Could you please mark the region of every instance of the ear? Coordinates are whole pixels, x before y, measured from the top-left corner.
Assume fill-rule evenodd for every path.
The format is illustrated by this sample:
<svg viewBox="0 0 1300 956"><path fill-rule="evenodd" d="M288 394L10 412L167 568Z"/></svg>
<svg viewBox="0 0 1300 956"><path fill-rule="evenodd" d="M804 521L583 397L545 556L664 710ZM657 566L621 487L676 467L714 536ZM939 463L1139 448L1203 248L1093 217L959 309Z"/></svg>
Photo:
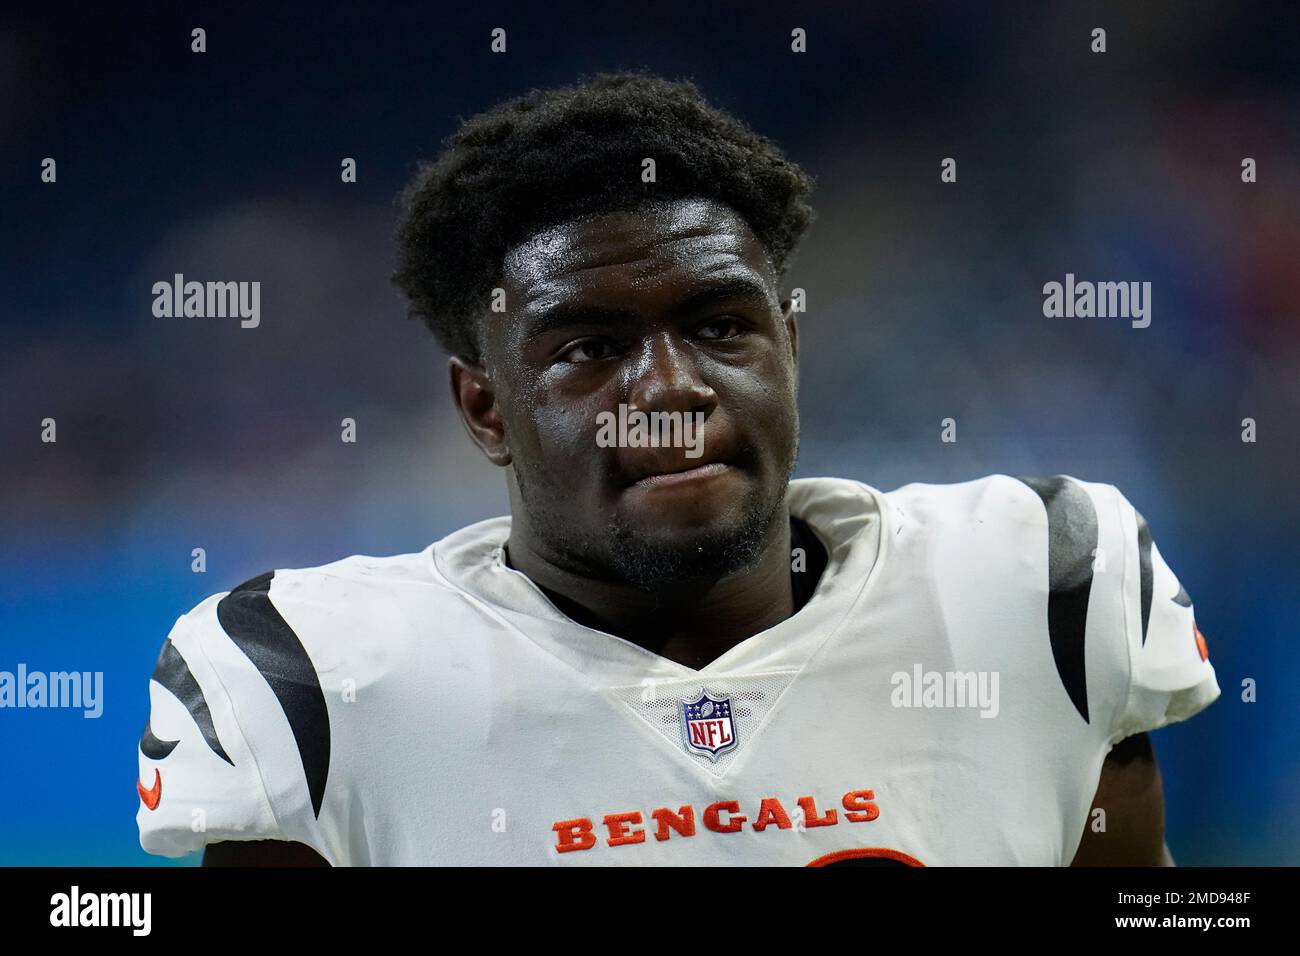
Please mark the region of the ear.
<svg viewBox="0 0 1300 956"><path fill-rule="evenodd" d="M471 438L491 462L499 466L506 466L511 463L512 457L507 443L504 426L496 405L495 389L484 367L453 355L449 362L450 380L453 400Z"/></svg>

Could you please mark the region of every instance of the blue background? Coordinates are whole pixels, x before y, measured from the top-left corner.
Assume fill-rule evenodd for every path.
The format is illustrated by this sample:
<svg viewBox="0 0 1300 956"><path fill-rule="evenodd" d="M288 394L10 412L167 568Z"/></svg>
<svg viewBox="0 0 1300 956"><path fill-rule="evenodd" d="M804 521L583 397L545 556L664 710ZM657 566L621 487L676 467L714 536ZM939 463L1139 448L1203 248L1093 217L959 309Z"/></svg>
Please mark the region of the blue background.
<svg viewBox="0 0 1300 956"><path fill-rule="evenodd" d="M450 407L444 360L390 287L394 195L461 117L529 88L573 81L579 73L632 66L695 79L708 96L775 140L818 179L817 221L789 279L809 292L802 328L802 475L838 474L888 489L913 480L956 482L991 472L1065 474L1117 484L1149 520L1162 552L1192 595L1225 695L1201 716L1153 735L1165 774L1170 846L1180 863L1300 863L1300 738L1297 734L1297 410L1300 406L1300 112L1295 16L1286 5L1206 4L789 4L473 5L473 11L331 2L271 10L136 4L128 11L57 10L0 20L0 382L0 669L104 671L105 714L93 721L74 711L0 711L0 864L153 864L136 843L136 745L148 711L147 674L174 619L206 596L270 568L311 566L351 553L410 552L468 522L507 510L502 477L473 451ZM262 281L262 324L153 318L150 286L173 275ZM1153 282L1153 323L1042 317L1042 283L1080 278ZM507 28L508 54L489 53L489 30ZM38 182L44 156L58 159L58 185ZM958 159L958 184L940 184L939 161ZM1092 27L1108 29L1108 53L1088 52ZM208 53L189 52L191 27L208 29ZM792 27L808 30L809 53L789 53ZM341 157L358 159L359 182L340 183ZM341 418L357 418L359 443L339 442ZM1241 157L1258 160L1259 182L1240 182ZM40 443L40 421L57 419L58 443ZM938 441L944 417L958 420L958 442ZM192 548L206 548L207 573L190 572ZM1258 681L1258 703L1240 701L1242 679ZM1245 416L1258 421L1257 443L1239 440Z"/></svg>

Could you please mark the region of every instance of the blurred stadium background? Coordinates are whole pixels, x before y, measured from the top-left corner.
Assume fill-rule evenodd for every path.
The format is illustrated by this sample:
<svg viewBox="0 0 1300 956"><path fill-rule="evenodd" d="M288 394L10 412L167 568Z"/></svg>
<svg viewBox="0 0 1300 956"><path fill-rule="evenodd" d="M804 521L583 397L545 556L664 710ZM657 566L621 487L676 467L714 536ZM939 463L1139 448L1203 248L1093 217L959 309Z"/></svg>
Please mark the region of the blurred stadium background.
<svg viewBox="0 0 1300 956"><path fill-rule="evenodd" d="M137 741L147 714L147 674L173 620L204 597L270 568L316 565L348 554L409 552L468 522L506 511L503 479L474 452L451 410L443 358L391 289L393 197L461 117L529 88L570 82L580 73L633 66L695 79L707 95L773 138L818 179L818 220L790 278L810 296L803 326L801 475L852 476L886 490L911 481L955 482L993 472L1073 475L1117 484L1147 517L1162 551L1192 594L1225 695L1204 715L1153 735L1165 772L1170 844L1179 863L1300 864L1297 605L1300 352L1300 38L1293 6L1181 2L1130 4L654 4L452 10L329 1L291 10L161 5L6 14L0 27L0 378L0 668L104 671L105 714L89 721L75 711L0 711L0 864L146 864L134 826ZM236 320L154 319L150 286L174 275L262 282L261 328L243 331ZM1041 285L1068 273L1087 279L1152 281L1153 324L1139 331L1123 320L1043 318ZM488 52L489 30L507 28L508 54ZM58 185L38 182L43 157L58 159ZM939 161L958 159L958 184L940 184ZM1092 27L1108 29L1108 53L1088 52ZM208 53L188 52L193 26L208 30ZM794 26L808 30L809 53L788 52ZM341 418L357 419L358 444L339 442ZM340 183L341 158L357 158L359 182ZM958 420L957 444L939 442L940 419ZM58 420L57 444L39 442L44 417ZM1244 156L1258 160L1259 182L1240 182ZM1242 418L1258 421L1258 443L1240 441ZM1258 703L1239 701L1245 677L1258 681ZM191 573L192 548L206 549L207 573Z"/></svg>

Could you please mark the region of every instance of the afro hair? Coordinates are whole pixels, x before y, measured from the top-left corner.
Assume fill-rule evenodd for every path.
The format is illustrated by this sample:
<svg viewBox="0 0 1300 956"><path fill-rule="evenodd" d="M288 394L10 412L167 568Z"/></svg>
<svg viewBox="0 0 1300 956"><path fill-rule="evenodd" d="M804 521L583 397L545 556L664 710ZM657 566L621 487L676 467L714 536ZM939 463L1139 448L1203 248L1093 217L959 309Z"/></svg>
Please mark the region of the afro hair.
<svg viewBox="0 0 1300 956"><path fill-rule="evenodd" d="M584 215L633 208L648 201L700 197L726 204L749 224L780 276L813 217L807 200L813 181L769 140L707 102L694 83L626 72L598 75L569 87L531 91L470 118L448 139L438 160L422 165L401 198L395 282L408 299L410 315L422 319L449 353L479 362L478 324L509 248L539 231ZM656 183L642 182L642 160L649 156L656 161Z"/></svg>

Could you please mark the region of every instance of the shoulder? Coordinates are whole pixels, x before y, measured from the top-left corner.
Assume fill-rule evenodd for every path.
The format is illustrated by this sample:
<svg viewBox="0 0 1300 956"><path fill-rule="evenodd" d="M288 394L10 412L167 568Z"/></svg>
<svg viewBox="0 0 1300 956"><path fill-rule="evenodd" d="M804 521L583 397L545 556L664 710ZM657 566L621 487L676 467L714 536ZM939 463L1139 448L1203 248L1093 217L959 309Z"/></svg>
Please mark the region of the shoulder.
<svg viewBox="0 0 1300 956"><path fill-rule="evenodd" d="M428 583L431 579L430 552L434 544L421 551L389 556L354 555L315 567L278 569L255 576L224 593L234 602L272 597L276 603L308 599L340 603L358 599L371 599L384 592L410 584Z"/></svg>
<svg viewBox="0 0 1300 956"><path fill-rule="evenodd" d="M320 666L331 666L347 647L353 647L368 635L380 635L404 621L400 609L404 597L416 594L428 600L429 586L434 584L428 548L421 552L384 557L356 555L316 567L274 570L255 576L224 593L209 598L184 617L201 629L220 631L256 664L274 657L301 658L305 653Z"/></svg>
<svg viewBox="0 0 1300 956"><path fill-rule="evenodd" d="M1003 525L1022 523L1037 526L1059 522L1061 527L1082 532L1099 523L1118 520L1117 504L1124 499L1113 485L1086 481L1067 475L1043 476L994 474L963 482L946 484L912 482L886 494L885 499L914 523L949 526L990 521Z"/></svg>
<svg viewBox="0 0 1300 956"><path fill-rule="evenodd" d="M1030 595L1047 632L1053 661L1070 700L1082 719L1106 728L1111 741L1184 719L1213 701L1218 693L1203 637L1196 626L1191 598L1159 551L1144 517L1114 485L1065 476L990 476L955 484L910 484L887 494L899 542L913 545L912 555L941 580L937 587L981 597L992 593L1009 602L1017 595Z"/></svg>
<svg viewBox="0 0 1300 956"><path fill-rule="evenodd" d="M148 851L175 856L221 840L294 840L319 849L322 845L319 825L343 710L331 704L342 698L348 683L372 682L401 670L403 640L413 639L409 621L419 615L403 612L403 594L415 592L425 601L439 592L418 586L430 582L427 552L389 557L354 556L318 567L269 571L204 600L177 620L160 649L149 684L150 714L139 744L141 807L138 814L142 844Z"/></svg>
<svg viewBox="0 0 1300 956"><path fill-rule="evenodd" d="M1089 618L1112 629L1124 629L1124 590L1140 557L1144 521L1113 485L1082 480L1069 475L1015 476L997 474L955 484L909 484L887 495L900 540L917 544L943 566L964 568L967 574L990 575L1048 597L1049 618L1055 635L1074 634L1080 642Z"/></svg>
<svg viewBox="0 0 1300 956"><path fill-rule="evenodd" d="M929 574L940 601L954 620L991 603L1018 622L1012 630L1002 630L1002 640L1015 642L1013 633L1039 649L1042 635L1069 705L1084 723L1108 727L1113 713L1123 699L1129 666L1125 638L1131 616L1126 591L1137 532L1131 516L1126 521L1123 498L1113 486L1067 476L1013 476L998 474L949 485L911 483L889 494L898 542L914 568Z"/></svg>
<svg viewBox="0 0 1300 956"><path fill-rule="evenodd" d="M171 639L178 645L183 634L187 655L202 655L223 673L259 673L275 691L311 683L312 672L334 668L352 653L362 652L365 641L385 636L403 620L393 596L412 593L412 586L429 582L427 551L390 557L353 556L318 567L270 570L202 601L178 620ZM232 692L242 684L236 677Z"/></svg>
<svg viewBox="0 0 1300 956"><path fill-rule="evenodd" d="M187 655L201 656L214 670L239 708L249 699L267 699L267 690L284 712L298 740L323 737L327 714L322 682L332 687L329 677L371 681L400 664L402 648L418 636L411 622L432 619L444 592L431 575L429 550L387 557L356 555L316 567L268 571L247 580L226 592L211 596L179 620L174 633L189 634Z"/></svg>

